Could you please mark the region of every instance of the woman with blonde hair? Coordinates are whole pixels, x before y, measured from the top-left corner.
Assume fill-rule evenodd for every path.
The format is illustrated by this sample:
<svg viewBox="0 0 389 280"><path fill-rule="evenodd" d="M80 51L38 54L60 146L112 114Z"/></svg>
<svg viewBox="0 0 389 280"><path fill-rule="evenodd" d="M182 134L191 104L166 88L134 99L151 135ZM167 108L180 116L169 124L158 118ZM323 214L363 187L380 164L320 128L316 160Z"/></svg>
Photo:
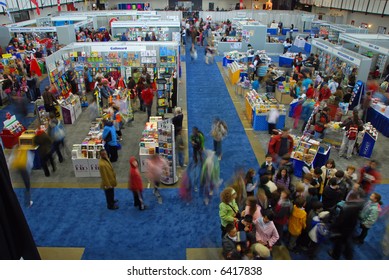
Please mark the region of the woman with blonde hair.
<svg viewBox="0 0 389 280"><path fill-rule="evenodd" d="M221 223L222 239L226 233L226 226L231 223L234 223L237 219L237 214L239 214L239 209L237 204L235 200L236 198L236 191L231 187L227 187L221 192L220 196L221 202L219 205L219 215Z"/></svg>

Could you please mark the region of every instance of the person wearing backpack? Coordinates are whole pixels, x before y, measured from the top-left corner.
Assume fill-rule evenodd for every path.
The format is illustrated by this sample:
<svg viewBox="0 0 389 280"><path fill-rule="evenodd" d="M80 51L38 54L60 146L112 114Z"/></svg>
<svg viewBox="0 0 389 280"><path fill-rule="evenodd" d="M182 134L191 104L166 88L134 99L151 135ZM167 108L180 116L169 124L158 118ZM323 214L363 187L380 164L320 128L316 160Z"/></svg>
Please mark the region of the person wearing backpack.
<svg viewBox="0 0 389 280"><path fill-rule="evenodd" d="M62 124L56 117L54 113L55 112L50 112L49 117L48 135L51 137L52 141L52 146L51 153L52 153L56 152L59 162L62 163L63 161L63 157L61 151L61 147L63 148L64 146L65 132L64 128Z"/></svg>
<svg viewBox="0 0 389 280"><path fill-rule="evenodd" d="M339 127L345 127L345 132L343 133L343 137L341 146L339 152L339 156L342 157L347 151L346 155L346 158L349 159L351 158L354 147L358 134L358 132L363 130L363 123L361 119L359 118L358 114L358 110L354 109L353 112L353 116L348 118L341 123Z"/></svg>
<svg viewBox="0 0 389 280"><path fill-rule="evenodd" d="M315 130L314 137L316 139L323 139L325 134L325 130L327 126L330 121L329 113L330 109L327 107L325 107L322 111L315 114L314 117L314 122L315 120L314 127L314 132Z"/></svg>

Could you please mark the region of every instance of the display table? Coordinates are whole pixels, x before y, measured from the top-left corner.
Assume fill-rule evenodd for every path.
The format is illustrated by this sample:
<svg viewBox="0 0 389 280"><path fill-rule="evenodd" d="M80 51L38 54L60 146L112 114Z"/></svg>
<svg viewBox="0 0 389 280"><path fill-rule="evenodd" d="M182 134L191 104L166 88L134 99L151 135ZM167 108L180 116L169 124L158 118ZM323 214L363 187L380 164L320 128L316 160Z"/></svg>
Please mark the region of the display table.
<svg viewBox="0 0 389 280"><path fill-rule="evenodd" d="M314 168L323 166L330 156L331 146L324 144L312 139L308 136L304 135L305 136L298 137L294 139L295 143L295 147L292 153L291 157L293 162L294 170L294 175L298 177L302 177L303 173L302 169L304 166L304 157L308 154L313 156L313 160L312 164ZM296 145L296 141L298 142Z"/></svg>
<svg viewBox="0 0 389 280"><path fill-rule="evenodd" d="M293 63L294 57L292 57L280 55L279 58L279 66L282 67L291 67Z"/></svg>
<svg viewBox="0 0 389 280"><path fill-rule="evenodd" d="M235 61L234 59L229 59L225 57L223 57L223 64L221 65L226 66L231 63Z"/></svg>
<svg viewBox="0 0 389 280"><path fill-rule="evenodd" d="M100 152L103 148L102 139L102 130L101 119L99 119L91 124L90 129L86 138L82 142L82 144L74 144L72 150L72 161L75 177L100 177L99 166Z"/></svg>
<svg viewBox="0 0 389 280"><path fill-rule="evenodd" d="M312 47L310 43L305 42L304 49L307 53L311 53L311 49Z"/></svg>
<svg viewBox="0 0 389 280"><path fill-rule="evenodd" d="M8 119L3 122L4 126L1 132L0 131L0 136L2 140L3 144L5 148L12 149L17 143L18 145L20 135L26 130L22 124L16 119L15 115L14 115L9 119Z"/></svg>
<svg viewBox="0 0 389 280"><path fill-rule="evenodd" d="M376 129L372 124L368 122L368 123L364 124L364 130L362 134L362 139L360 142L359 151L359 155L366 158L370 158L372 155L374 147L378 137L378 133Z"/></svg>
<svg viewBox="0 0 389 280"><path fill-rule="evenodd" d="M279 66L282 67L292 67L293 61L295 57L298 53L292 53L288 52L284 54L279 56ZM305 61L307 57L303 53L303 61Z"/></svg>
<svg viewBox="0 0 389 280"><path fill-rule="evenodd" d="M267 33L271 35L277 35L278 33L278 28L267 28Z"/></svg>
<svg viewBox="0 0 389 280"><path fill-rule="evenodd" d="M290 28L283 28L282 31L282 35L286 35L290 30ZM298 32L298 29L293 29L294 32Z"/></svg>
<svg viewBox="0 0 389 280"><path fill-rule="evenodd" d="M61 108L62 112L62 116L64 124L73 124L75 121L80 115L82 111L81 104L81 102L79 96L71 94L68 98L65 99L60 101Z"/></svg>
<svg viewBox="0 0 389 280"><path fill-rule="evenodd" d="M264 95L260 95L254 90L252 90L246 94L245 109L246 107L246 115L254 130L257 131L267 131L268 127L267 116L269 111L274 108L277 108L277 102L274 98ZM276 125L276 129L282 129L285 125L286 114L284 105L279 105L278 109L280 113L277 124Z"/></svg>
<svg viewBox="0 0 389 280"><path fill-rule="evenodd" d="M384 135L384 136L389 137L389 118L380 112L372 108L369 108L367 114L367 122L369 122L380 132Z"/></svg>

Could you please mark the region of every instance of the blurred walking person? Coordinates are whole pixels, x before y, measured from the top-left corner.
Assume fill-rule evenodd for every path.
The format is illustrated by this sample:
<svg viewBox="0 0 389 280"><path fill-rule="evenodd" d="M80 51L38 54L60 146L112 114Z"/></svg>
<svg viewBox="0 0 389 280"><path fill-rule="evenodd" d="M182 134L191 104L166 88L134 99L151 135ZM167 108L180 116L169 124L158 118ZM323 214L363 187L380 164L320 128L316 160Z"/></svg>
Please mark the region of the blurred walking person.
<svg viewBox="0 0 389 280"><path fill-rule="evenodd" d="M26 207L30 207L33 205L33 201L31 199L31 194L30 190L31 188L30 175L33 165L34 158L34 154L30 151L20 146L14 147L14 149L12 154L10 158L10 165L11 169L15 170L21 177L25 186L24 199L24 204Z"/></svg>
<svg viewBox="0 0 389 280"><path fill-rule="evenodd" d="M219 118L215 118L212 125L211 134L213 138L214 149L215 153L218 158L218 160L221 160L222 154L222 140L227 136L228 130L227 124L222 120Z"/></svg>
<svg viewBox="0 0 389 280"><path fill-rule="evenodd" d="M159 204L162 204L162 197L159 190L161 176L163 175L167 175L169 171L169 165L166 159L158 155L154 155L147 159L147 168L146 175L149 180L149 182L153 184L154 186L153 193L156 197L158 201Z"/></svg>

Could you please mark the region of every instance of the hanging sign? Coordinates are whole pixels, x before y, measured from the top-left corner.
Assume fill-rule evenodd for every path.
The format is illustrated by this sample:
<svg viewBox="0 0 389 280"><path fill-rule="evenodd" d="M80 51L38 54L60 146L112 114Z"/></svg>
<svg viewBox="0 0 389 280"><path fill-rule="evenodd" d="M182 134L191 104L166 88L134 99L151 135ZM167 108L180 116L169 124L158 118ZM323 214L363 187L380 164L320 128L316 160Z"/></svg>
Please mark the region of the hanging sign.
<svg viewBox="0 0 389 280"><path fill-rule="evenodd" d="M23 32L27 33L38 32L56 32L56 27L10 27L9 30L9 32Z"/></svg>

